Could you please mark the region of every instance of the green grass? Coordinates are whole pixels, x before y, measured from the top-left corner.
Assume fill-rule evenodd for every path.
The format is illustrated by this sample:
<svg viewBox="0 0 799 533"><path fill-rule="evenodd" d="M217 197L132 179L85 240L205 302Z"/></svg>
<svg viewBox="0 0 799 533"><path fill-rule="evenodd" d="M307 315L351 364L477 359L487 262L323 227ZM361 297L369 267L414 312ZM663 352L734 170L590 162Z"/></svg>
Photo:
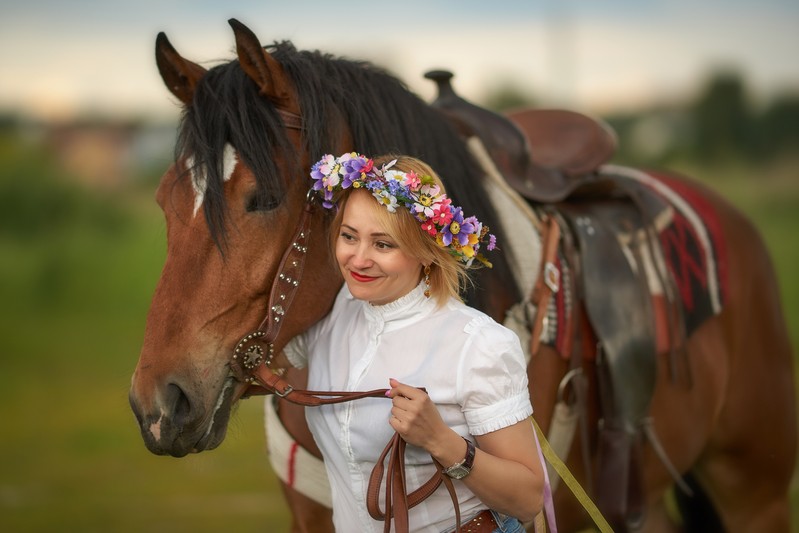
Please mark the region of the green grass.
<svg viewBox="0 0 799 533"><path fill-rule="evenodd" d="M44 154L11 149L0 141L0 233L0 417L3 422L0 444L0 531L193 531L264 531L269 523L277 530L287 530L289 518L277 483L267 463L260 400L242 401L223 446L216 451L180 459L154 456L145 449L127 400L127 392L140 347L146 311L164 259L164 224L152 198L153 191L124 190L109 194L86 191L69 184Z"/></svg>
<svg viewBox="0 0 799 533"><path fill-rule="evenodd" d="M135 187L104 193L87 191L70 184L46 155L0 137L0 420L0 531L192 531L287 531L289 518L282 495L266 460L260 399L243 402L231 425L227 439L218 450L180 459L153 456L145 449L126 399L129 381L137 360L147 308L164 259L164 226L153 199L154 189ZM702 178L754 218L772 249L794 346L799 345L799 280L799 240L799 162L776 165L760 174L739 165L715 169L684 167L677 169ZM799 509L799 489L794 488L794 506Z"/></svg>

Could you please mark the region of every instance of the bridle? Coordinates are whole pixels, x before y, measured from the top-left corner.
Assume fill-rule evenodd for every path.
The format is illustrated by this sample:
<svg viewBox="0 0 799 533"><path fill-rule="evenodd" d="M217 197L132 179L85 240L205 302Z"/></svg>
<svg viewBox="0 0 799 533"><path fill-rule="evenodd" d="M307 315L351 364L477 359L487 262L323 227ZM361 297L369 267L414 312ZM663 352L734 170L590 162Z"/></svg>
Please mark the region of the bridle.
<svg viewBox="0 0 799 533"><path fill-rule="evenodd" d="M313 391L294 388L283 376L283 372L271 370L270 365L275 355L275 343L287 313L299 289L307 256L311 222L317 207L315 190L311 189L307 193L302 213L290 243L284 252L272 283L266 314L257 329L245 335L236 345L229 365L234 378L246 385L237 399L257 395L274 394L292 403L312 407L346 402L369 397L386 397L387 388L361 392L345 391ZM367 509L373 519L385 521L384 532L390 532L392 517L397 533L405 533L409 530L408 510L432 495L443 481L451 497L456 515L456 530L460 532L460 511L452 480L443 473L443 466L434 459L436 471L428 481L411 493L407 492L404 463L405 441L396 432L384 449L371 474L367 494ZM302 120L300 115L277 108L286 128L302 130ZM385 493L386 508L383 512L379 506L379 495L385 470L384 463L388 459Z"/></svg>

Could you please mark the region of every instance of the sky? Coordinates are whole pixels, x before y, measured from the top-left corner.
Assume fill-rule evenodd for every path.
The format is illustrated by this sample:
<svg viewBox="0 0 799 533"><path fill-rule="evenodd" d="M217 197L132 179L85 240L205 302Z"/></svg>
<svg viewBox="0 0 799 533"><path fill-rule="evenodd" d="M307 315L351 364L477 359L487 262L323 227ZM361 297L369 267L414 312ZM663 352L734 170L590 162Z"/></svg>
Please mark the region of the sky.
<svg viewBox="0 0 799 533"><path fill-rule="evenodd" d="M433 84L422 77L425 72L438 67L453 71L456 92L477 103L491 92L508 83L534 96L541 107L565 107L591 113L630 109L666 99L690 98L717 69L732 69L744 75L752 97L763 101L780 92L799 93L799 0L447 0L279 0L125 0L0 0L0 110L15 110L43 118L67 118L83 112L117 115L177 116L178 108L175 99L166 91L156 69L153 52L156 35L162 30L183 56L206 66L233 58L234 40L227 20L233 16L252 29L264 44L289 39L299 48L318 49L338 56L371 61L396 75L427 101L435 96Z"/></svg>

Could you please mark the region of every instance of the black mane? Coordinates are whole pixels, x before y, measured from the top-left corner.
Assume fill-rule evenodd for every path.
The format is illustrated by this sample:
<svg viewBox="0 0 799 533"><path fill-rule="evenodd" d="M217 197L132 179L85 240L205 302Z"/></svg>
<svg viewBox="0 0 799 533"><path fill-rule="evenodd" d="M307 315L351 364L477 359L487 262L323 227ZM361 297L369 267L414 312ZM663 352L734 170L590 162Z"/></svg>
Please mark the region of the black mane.
<svg viewBox="0 0 799 533"><path fill-rule="evenodd" d="M292 80L299 94L305 147L313 161L337 148L331 144L348 128L358 152L371 156L392 153L411 155L427 162L442 178L453 201L488 225L496 235L499 243L505 242L497 216L481 186L482 172L451 125L442 115L411 92L395 77L370 63L338 58L316 51L298 51L290 42L278 42L266 48L283 67ZM245 164L250 167L258 180L259 194L266 198L283 197L285 190L273 154L282 153L285 161L299 163L300 159L285 136L282 124L273 104L259 95L257 87L238 66L237 60L211 68L197 86L192 105L187 107L181 121L176 157L191 154L197 164L205 168L208 182L203 211L216 241L223 249L225 237L225 205L222 190L222 154L225 143L232 143ZM495 275L510 284L515 282L502 251L491 254ZM478 308L485 296L478 290L465 297ZM291 168L291 176L306 176L309 169ZM480 274L474 278L479 289Z"/></svg>

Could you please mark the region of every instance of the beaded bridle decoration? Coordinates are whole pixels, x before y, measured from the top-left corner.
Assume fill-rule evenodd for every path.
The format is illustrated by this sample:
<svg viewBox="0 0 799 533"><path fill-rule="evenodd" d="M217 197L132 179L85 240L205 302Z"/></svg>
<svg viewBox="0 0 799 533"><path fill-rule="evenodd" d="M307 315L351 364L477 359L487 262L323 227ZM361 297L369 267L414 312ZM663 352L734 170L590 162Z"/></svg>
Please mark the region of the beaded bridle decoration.
<svg viewBox="0 0 799 533"><path fill-rule="evenodd" d="M278 268L278 274L273 281L266 315L256 330L244 336L235 347L230 367L235 377L241 381L253 385L255 380L254 372L260 368L269 367L275 355L274 343L281 326L281 322L292 302L299 288L306 257L311 218L315 205L314 195L309 190L302 215L290 245L284 253ZM291 390L274 391L282 397Z"/></svg>

